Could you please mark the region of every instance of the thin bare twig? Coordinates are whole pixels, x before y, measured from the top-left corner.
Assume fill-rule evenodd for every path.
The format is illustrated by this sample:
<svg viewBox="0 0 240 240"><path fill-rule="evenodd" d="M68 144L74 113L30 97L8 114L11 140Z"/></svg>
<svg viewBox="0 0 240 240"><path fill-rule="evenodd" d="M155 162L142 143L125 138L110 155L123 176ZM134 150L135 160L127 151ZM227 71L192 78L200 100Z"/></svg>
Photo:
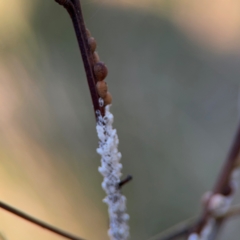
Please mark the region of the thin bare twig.
<svg viewBox="0 0 240 240"><path fill-rule="evenodd" d="M1 202L0 203L0 208L1 208L15 215L32 223L49 231L56 234L71 240L82 240L84 239L75 236L62 230L52 226L33 217L5 203Z"/></svg>
<svg viewBox="0 0 240 240"><path fill-rule="evenodd" d="M148 239L149 240L170 240L179 239L180 237L184 237L188 236L191 232L196 223L196 217L192 217L192 218L187 219L171 227L156 235Z"/></svg>

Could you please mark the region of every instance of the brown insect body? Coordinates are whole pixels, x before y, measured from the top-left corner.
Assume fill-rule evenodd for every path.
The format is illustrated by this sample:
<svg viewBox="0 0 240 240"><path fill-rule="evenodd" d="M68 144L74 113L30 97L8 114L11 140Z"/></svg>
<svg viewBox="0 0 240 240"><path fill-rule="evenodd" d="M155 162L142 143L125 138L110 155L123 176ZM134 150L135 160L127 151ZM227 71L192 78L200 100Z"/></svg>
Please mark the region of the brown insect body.
<svg viewBox="0 0 240 240"><path fill-rule="evenodd" d="M106 97L108 89L107 85L105 81L98 81L96 85L97 91L100 97L104 99Z"/></svg>
<svg viewBox="0 0 240 240"><path fill-rule="evenodd" d="M101 81L105 79L108 73L108 70L106 66L103 62L97 62L94 66L93 68L95 76L97 80L97 81Z"/></svg>
<svg viewBox="0 0 240 240"><path fill-rule="evenodd" d="M93 54L96 49L97 45L96 41L93 37L89 37L88 39L88 43L90 47L91 52L92 52Z"/></svg>
<svg viewBox="0 0 240 240"><path fill-rule="evenodd" d="M95 40L91 35L90 31L87 29L86 28L86 32L88 39L88 43L90 50L92 54L93 66L93 72L95 76L97 82L96 85L96 89L101 101L99 103L101 106L101 102L105 105L104 106L111 104L112 100L112 96L111 95L108 91L108 87L106 82L104 80L106 77L108 73L108 70L106 66L103 62L100 61L98 54L95 50L96 50L97 44Z"/></svg>
<svg viewBox="0 0 240 240"><path fill-rule="evenodd" d="M104 100L104 104L105 106L111 104L112 102L112 97L110 93L108 91L104 99L102 100Z"/></svg>

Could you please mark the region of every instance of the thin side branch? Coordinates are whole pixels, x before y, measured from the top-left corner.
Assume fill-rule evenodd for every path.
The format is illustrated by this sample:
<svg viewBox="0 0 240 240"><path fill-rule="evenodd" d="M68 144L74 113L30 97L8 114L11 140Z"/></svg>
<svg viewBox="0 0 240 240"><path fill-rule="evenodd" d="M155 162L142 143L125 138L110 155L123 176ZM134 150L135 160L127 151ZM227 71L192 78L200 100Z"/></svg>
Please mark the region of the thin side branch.
<svg viewBox="0 0 240 240"><path fill-rule="evenodd" d="M196 217L192 217L192 218L187 219L171 227L156 235L148 239L149 240L175 240L183 237L187 237L192 231L196 223Z"/></svg>
<svg viewBox="0 0 240 240"><path fill-rule="evenodd" d="M32 223L49 231L58 235L66 238L72 240L82 240L84 239L75 236L62 230L52 226L33 217L13 207L6 204L7 203L0 202L0 208L1 208L23 219Z"/></svg>
<svg viewBox="0 0 240 240"><path fill-rule="evenodd" d="M126 184L134 178L130 175L129 175L118 184L119 188L120 188Z"/></svg>

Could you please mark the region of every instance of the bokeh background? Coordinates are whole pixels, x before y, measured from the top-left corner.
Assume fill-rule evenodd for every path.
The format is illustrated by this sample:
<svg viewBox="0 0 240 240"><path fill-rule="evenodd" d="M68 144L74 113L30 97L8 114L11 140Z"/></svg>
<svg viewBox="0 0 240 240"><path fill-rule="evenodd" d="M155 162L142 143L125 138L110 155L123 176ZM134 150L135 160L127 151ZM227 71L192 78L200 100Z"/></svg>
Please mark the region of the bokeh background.
<svg viewBox="0 0 240 240"><path fill-rule="evenodd" d="M238 122L240 105L240 1L232 0L183 0L179 1L167 0L81 0L86 24L97 41L99 56L107 64L109 71L107 81L113 97L112 111L115 117L115 123L120 139L120 149L122 153L123 175L132 174L135 179L122 190L128 199L127 205L130 216L131 239L146 240L179 222L198 214L201 208L200 201L202 194L212 187L230 146ZM105 195L101 187L102 178L97 170L100 163L100 158L95 151L98 143L95 128L95 121L85 75L71 21L66 11L53 0L1 0L0 8L0 199L44 221L89 240L106 240L108 225L107 207L101 202ZM0 209L0 232L9 240L57 240L61 238L32 225ZM220 239L239 240L240 219L233 219L223 229ZM237 195L235 201L240 199Z"/></svg>

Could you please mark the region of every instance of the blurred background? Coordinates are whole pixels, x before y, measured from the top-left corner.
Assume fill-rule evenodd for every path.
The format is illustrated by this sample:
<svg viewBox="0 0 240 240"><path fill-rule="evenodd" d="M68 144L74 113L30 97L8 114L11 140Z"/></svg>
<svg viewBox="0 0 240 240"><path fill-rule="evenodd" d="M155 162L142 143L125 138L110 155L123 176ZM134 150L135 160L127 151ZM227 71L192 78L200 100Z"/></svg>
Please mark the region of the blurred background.
<svg viewBox="0 0 240 240"><path fill-rule="evenodd" d="M115 117L114 127L118 130L120 142L119 148L123 156L123 177L131 173L135 179L122 189L128 200L127 205L130 216L131 239L147 240L162 231L200 212L200 199L203 193L212 187L232 141L239 117L240 99L240 1L230 0L193 0L174 1L170 0L81 0L86 24L97 41L100 58L108 65L109 73L107 80L113 99L112 111ZM51 0L9 0L0 2L0 200L12 205L44 221L89 240L106 240L108 225L107 207L102 201L105 195L101 187L102 178L97 169L100 164L100 156L95 152L98 144L93 110L81 59L71 21L65 9ZM28 223L0 209L0 232L9 240L57 240L61 238ZM228 222L223 229L220 239L237 240L239 235L240 222L236 219ZM234 201L239 200L239 194Z"/></svg>

